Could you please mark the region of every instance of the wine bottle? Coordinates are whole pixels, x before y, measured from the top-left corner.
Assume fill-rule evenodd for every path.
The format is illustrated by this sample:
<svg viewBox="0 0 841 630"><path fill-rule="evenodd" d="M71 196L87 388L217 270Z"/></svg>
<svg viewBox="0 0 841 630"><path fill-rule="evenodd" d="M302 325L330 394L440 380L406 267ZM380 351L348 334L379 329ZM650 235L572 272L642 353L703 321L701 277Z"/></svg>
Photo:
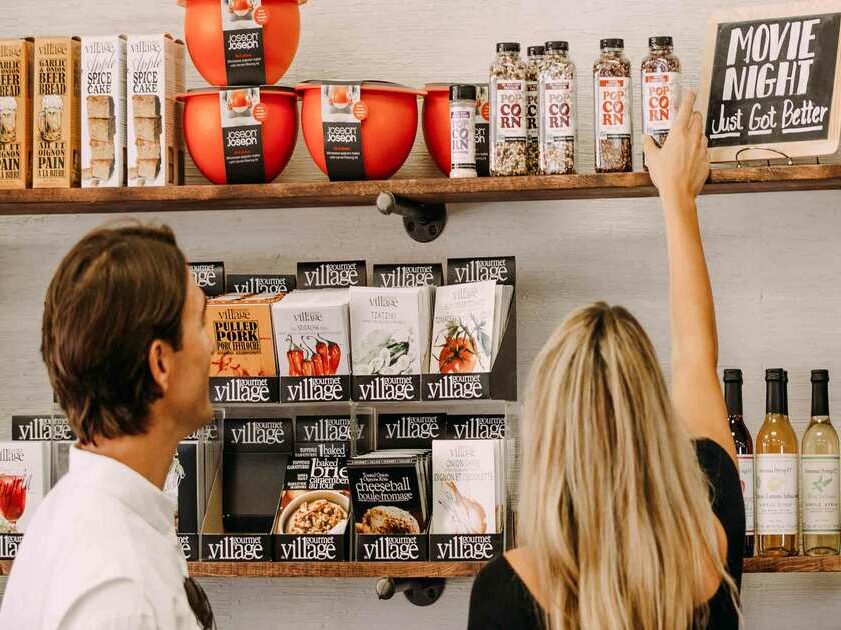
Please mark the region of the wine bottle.
<svg viewBox="0 0 841 630"><path fill-rule="evenodd" d="M738 460L738 466L745 509L745 543L744 554L746 558L754 555L754 537L755 531L754 502L754 451L752 438L744 422L742 391L743 378L741 369L725 369L724 374L725 400L727 405L730 430L735 443Z"/></svg>
<svg viewBox="0 0 841 630"><path fill-rule="evenodd" d="M812 392L811 423L802 437L801 454L802 535L804 554L809 555L837 555L841 549L841 512L839 508L839 468L841 464L838 435L831 423L829 413L828 387L829 377L827 370L813 370L811 374Z"/></svg>
<svg viewBox="0 0 841 630"><path fill-rule="evenodd" d="M780 369L768 369L766 373L766 414L755 443L756 517L756 531L757 551L759 556L788 556L797 555L798 513L798 491L797 438L785 412L787 401L784 370Z"/></svg>

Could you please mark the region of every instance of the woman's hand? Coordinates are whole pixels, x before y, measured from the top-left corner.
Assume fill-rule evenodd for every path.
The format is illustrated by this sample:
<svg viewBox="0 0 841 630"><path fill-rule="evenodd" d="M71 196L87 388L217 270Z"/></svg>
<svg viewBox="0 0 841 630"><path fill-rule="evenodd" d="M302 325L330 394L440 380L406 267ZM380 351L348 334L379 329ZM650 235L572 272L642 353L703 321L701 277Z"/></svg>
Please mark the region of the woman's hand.
<svg viewBox="0 0 841 630"><path fill-rule="evenodd" d="M707 149L707 139L703 132L703 122L700 113L693 111L696 95L692 90L686 90L675 121L663 146L659 148L651 136L643 136L645 159L652 181L659 192L662 198L696 198L709 174L709 161Z"/></svg>

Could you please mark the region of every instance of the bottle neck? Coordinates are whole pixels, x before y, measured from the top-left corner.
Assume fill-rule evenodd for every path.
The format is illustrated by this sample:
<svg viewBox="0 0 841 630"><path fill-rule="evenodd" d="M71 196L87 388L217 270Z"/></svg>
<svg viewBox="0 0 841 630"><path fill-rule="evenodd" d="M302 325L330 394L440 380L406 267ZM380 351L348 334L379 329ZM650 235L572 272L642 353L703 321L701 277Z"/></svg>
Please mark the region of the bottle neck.
<svg viewBox="0 0 841 630"><path fill-rule="evenodd" d="M673 53L673 46L653 46L649 48L650 54L655 55L668 55Z"/></svg>
<svg viewBox="0 0 841 630"><path fill-rule="evenodd" d="M786 415L784 387L782 382L778 381L768 381L766 387L766 414L775 414Z"/></svg>
<svg viewBox="0 0 841 630"><path fill-rule="evenodd" d="M497 52L496 58L498 62L520 62L520 54L516 52Z"/></svg>
<svg viewBox="0 0 841 630"><path fill-rule="evenodd" d="M624 52L624 48L612 47L606 47L601 49L602 54L622 55Z"/></svg>
<svg viewBox="0 0 841 630"><path fill-rule="evenodd" d="M812 382L812 401L811 416L814 418L828 418L829 414L828 383L826 381Z"/></svg>
<svg viewBox="0 0 841 630"><path fill-rule="evenodd" d="M740 383L736 382L725 382L725 399L729 416L736 416L743 417L743 410L742 387Z"/></svg>

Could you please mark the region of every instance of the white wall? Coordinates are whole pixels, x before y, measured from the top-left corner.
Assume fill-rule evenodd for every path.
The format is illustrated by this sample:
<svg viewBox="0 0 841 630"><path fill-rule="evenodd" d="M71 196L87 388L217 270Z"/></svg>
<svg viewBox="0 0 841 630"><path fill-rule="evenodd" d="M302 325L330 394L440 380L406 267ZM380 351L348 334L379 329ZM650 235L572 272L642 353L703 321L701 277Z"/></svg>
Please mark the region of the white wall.
<svg viewBox="0 0 841 630"><path fill-rule="evenodd" d="M373 208L355 208L162 214L146 218L170 223L191 259L224 259L232 271L294 271L294 262L328 246L335 257L365 257L370 261L445 260L448 255L517 255L520 281L520 373L523 380L530 360L559 320L576 306L599 298L628 306L646 326L667 369L669 353L663 230L656 200L629 200L460 205L452 207L449 226L439 240L425 247L407 239L398 220L381 217ZM299 54L285 83L312 78L364 78L392 80L417 85L432 81L477 80L485 76L496 40L521 40L525 44L566 37L583 76L580 85L582 110L588 113L592 90L587 76L601 36L625 36L633 66L638 66L649 34L672 33L689 82L696 86L704 17L715 7L730 4L724 0L645 0L621 3L601 0L579 3L544 0L312 0L303 9L304 28ZM717 302L722 366L744 368L746 416L755 435L763 410L763 369L779 365L791 370L791 412L800 433L809 414L808 369L828 366L841 382L841 331L836 323L841 300L835 277L841 271L839 192L708 197L701 201L703 228ZM0 439L8 438L10 414L43 412L50 404L50 391L38 354L42 299L52 271L69 245L106 217L0 217ZM305 627L309 628L386 629L399 622L402 628L464 628L470 581L453 580L440 603L426 609L410 607L400 596L384 604L374 600L372 580L205 580L222 629ZM116 1L42 0L27 3L4 0L0 37L37 33L182 32L182 13L173 0ZM747 575L743 592L749 628L835 628L841 609L841 575ZM282 179L318 178L300 138L298 150ZM435 173L418 136L415 153L399 176ZM580 118L583 169L591 170L591 116ZM838 386L831 385L832 403L841 404ZM190 66L189 86L203 85Z"/></svg>

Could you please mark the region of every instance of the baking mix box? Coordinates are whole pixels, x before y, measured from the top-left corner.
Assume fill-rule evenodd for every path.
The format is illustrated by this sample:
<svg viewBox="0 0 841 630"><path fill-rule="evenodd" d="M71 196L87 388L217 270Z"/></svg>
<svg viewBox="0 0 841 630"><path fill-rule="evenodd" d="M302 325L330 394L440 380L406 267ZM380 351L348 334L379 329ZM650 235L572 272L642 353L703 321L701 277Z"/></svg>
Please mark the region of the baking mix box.
<svg viewBox="0 0 841 630"><path fill-rule="evenodd" d="M0 189L17 189L29 187L32 181L31 163L32 159L32 69L33 43L31 39L0 40Z"/></svg>

